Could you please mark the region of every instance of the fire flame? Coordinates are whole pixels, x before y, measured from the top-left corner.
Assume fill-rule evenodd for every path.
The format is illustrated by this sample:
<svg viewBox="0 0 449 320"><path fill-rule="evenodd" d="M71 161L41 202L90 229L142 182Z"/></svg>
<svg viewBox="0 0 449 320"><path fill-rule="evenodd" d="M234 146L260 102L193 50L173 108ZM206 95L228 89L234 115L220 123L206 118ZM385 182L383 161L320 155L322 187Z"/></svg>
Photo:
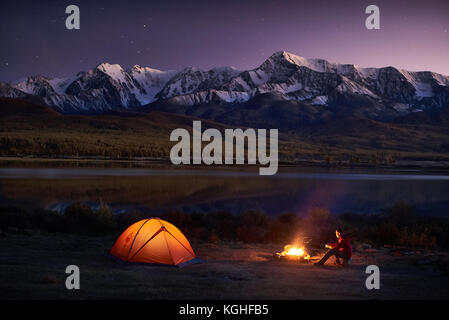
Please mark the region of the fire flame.
<svg viewBox="0 0 449 320"><path fill-rule="evenodd" d="M284 251L283 251L279 254L282 256L291 256L299 258L302 258L306 260L310 259L310 255L306 254L306 253L304 249L305 248L292 246L291 245L287 245L284 247Z"/></svg>

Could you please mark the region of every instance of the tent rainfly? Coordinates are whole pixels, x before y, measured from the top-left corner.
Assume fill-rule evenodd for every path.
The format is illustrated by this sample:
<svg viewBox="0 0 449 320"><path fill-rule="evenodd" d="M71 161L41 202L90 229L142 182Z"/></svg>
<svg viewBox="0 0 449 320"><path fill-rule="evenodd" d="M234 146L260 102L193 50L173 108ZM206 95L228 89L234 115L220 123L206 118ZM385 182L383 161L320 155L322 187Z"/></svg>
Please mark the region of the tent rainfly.
<svg viewBox="0 0 449 320"><path fill-rule="evenodd" d="M159 218L143 219L135 223L126 229L119 237L110 251L112 255L126 262L132 262L158 264L181 266L192 263L196 260L196 256L189 242L182 232L172 224Z"/></svg>

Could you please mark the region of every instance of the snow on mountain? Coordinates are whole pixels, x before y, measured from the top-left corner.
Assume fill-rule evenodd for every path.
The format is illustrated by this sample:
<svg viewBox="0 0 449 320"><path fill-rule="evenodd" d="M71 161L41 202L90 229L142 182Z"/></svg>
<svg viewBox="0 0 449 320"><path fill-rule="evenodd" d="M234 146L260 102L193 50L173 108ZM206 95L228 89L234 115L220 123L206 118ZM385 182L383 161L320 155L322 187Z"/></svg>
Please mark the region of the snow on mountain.
<svg viewBox="0 0 449 320"><path fill-rule="evenodd" d="M23 91L16 88L7 83L4 83L0 82L0 97L20 98L23 98L27 96L27 94Z"/></svg>
<svg viewBox="0 0 449 320"><path fill-rule="evenodd" d="M291 101L300 101L314 105L331 106L341 103L341 97L354 100L358 96L377 105L383 105L399 113L404 113L449 105L449 77L431 72L412 72L391 67L379 68L364 68L351 64L339 64L320 59L309 59L283 51L275 53L255 69L242 71L229 67L218 67L205 71L191 66L179 71L164 71L136 65L129 70L125 70L118 64L103 63L86 72L81 72L69 78L49 78L41 76L33 76L15 84L0 83L0 96L19 97L29 95L39 96L49 105L64 112L101 112L105 110L139 107L157 101L166 101L183 106L194 106L200 104L233 104L246 102L261 94L272 94L281 99ZM349 105L357 105L362 99Z"/></svg>
<svg viewBox="0 0 449 320"><path fill-rule="evenodd" d="M117 64L116 64L103 63L99 65L98 64L97 69L111 77L113 79L118 82L126 82L127 80L127 73L123 70L121 66Z"/></svg>
<svg viewBox="0 0 449 320"><path fill-rule="evenodd" d="M98 112L111 109L136 107L155 101L155 96L175 72L170 70L166 72L146 67L135 66L129 71L124 70L119 64L102 63L95 68L85 72L80 72L71 78L56 78L52 79L41 76L31 76L11 87L23 93L42 97L46 103L64 112ZM2 94L2 96L12 96L12 92Z"/></svg>
<svg viewBox="0 0 449 320"><path fill-rule="evenodd" d="M311 102L311 104L316 105L326 105L328 100L328 97L326 96L318 96L314 98Z"/></svg>
<svg viewBox="0 0 449 320"><path fill-rule="evenodd" d="M322 72L343 74L347 74L355 71L355 66L352 64L342 64L332 63L327 61L323 59L308 59L289 53L281 51L274 54L281 57L282 57L286 60L300 67L306 67L310 69L318 72Z"/></svg>
<svg viewBox="0 0 449 320"><path fill-rule="evenodd" d="M41 76L32 76L14 86L15 88L24 92L28 94L41 96L53 93L56 93L50 82L51 79Z"/></svg>
<svg viewBox="0 0 449 320"><path fill-rule="evenodd" d="M204 71L197 68L187 67L172 77L157 96L160 99L167 99L176 96L184 95L196 92L206 91L212 89L217 89L229 81L240 73L239 71L231 67L224 67L214 68L208 71Z"/></svg>
<svg viewBox="0 0 449 320"><path fill-rule="evenodd" d="M249 93L243 92L236 92L211 89L212 90L201 91L184 95L180 95L167 99L169 102L186 106L193 106L198 104L217 103L242 103L248 101L251 97Z"/></svg>
<svg viewBox="0 0 449 320"><path fill-rule="evenodd" d="M155 96L161 91L164 86L168 81L177 71L163 71L146 67L141 67L136 65L130 70L130 75L140 84L142 88L142 92L137 93L137 98L142 105L150 103L157 100Z"/></svg>

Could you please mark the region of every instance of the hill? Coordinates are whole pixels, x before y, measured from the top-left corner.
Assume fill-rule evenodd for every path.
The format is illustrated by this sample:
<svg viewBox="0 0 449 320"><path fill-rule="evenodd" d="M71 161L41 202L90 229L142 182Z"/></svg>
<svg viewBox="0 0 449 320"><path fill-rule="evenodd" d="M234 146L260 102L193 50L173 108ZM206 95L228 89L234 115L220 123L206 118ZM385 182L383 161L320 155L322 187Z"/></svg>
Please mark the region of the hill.
<svg viewBox="0 0 449 320"><path fill-rule="evenodd" d="M111 111L98 115L67 115L59 113L47 106L33 103L20 99L0 98L0 156L68 157L76 157L107 159L128 159L148 158L168 161L170 148L174 143L169 141L170 132L176 128L185 128L191 130L192 120L202 120L203 130L210 127L222 130L235 127L270 126L266 123L254 122L250 113L246 118L242 112L238 121L243 125L237 126L196 117L195 115L183 115L153 110L145 112L119 111ZM350 117L329 116L327 120L322 120L306 125L295 125L296 118L286 117L281 121L292 121L292 125L284 129L280 128L279 143L280 161L288 163L312 162L318 164L344 164L359 165L363 163L372 165L383 164L393 165L399 160L449 160L449 130L447 126L428 124L416 124L410 120L394 123L387 123L369 119ZM276 120L276 115L281 118L283 113L276 113L261 103L253 108L255 113L260 112L272 113L273 124Z"/></svg>

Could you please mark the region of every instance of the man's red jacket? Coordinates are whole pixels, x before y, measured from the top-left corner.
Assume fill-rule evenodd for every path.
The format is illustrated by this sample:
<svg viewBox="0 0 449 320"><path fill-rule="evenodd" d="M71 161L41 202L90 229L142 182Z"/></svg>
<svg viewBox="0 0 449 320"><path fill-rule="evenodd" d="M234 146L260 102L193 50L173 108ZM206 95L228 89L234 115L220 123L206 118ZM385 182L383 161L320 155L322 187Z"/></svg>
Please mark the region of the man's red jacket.
<svg viewBox="0 0 449 320"><path fill-rule="evenodd" d="M345 235L342 236L342 237L338 239L338 242L329 244L332 248L342 252L344 253L344 257L349 260L352 256L352 250L351 241L349 237Z"/></svg>

